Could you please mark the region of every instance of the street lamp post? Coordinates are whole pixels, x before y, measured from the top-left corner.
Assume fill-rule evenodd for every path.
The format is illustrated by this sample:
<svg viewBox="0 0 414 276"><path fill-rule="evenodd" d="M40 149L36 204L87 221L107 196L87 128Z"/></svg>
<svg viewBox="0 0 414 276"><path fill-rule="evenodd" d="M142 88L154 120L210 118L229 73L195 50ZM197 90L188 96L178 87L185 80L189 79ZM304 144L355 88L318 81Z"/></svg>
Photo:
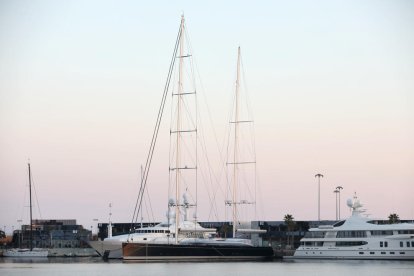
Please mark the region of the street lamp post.
<svg viewBox="0 0 414 276"><path fill-rule="evenodd" d="M318 178L318 220L320 223L320 178L323 177L321 178L325 177L321 174L319 173L314 176Z"/></svg>
<svg viewBox="0 0 414 276"><path fill-rule="evenodd" d="M336 188L333 192L335 193L336 203L336 209L335 207L336 211L336 220L338 220L338 194L339 192Z"/></svg>
<svg viewBox="0 0 414 276"><path fill-rule="evenodd" d="M22 226L22 220L17 220L18 224L19 222L19 227L20 229L18 233L19 233L18 240L19 248L21 248L21 245L23 241L23 236L22 238L23 233Z"/></svg>
<svg viewBox="0 0 414 276"><path fill-rule="evenodd" d="M339 204L339 209L338 216L339 220L341 219L340 212L341 208L340 197L340 193L343 188L342 186L338 186L337 185L336 190L338 190L339 203L338 206Z"/></svg>
<svg viewBox="0 0 414 276"><path fill-rule="evenodd" d="M98 225L99 219L95 218L94 217L93 221L96 222L97 226L97 233L98 231Z"/></svg>

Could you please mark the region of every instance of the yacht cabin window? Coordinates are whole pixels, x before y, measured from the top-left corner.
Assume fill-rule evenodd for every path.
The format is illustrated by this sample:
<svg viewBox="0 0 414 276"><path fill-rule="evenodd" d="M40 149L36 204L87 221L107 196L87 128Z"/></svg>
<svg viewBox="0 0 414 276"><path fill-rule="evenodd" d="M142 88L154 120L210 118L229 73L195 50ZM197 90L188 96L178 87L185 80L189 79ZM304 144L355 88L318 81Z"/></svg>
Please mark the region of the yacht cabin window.
<svg viewBox="0 0 414 276"><path fill-rule="evenodd" d="M385 230L387 231L381 230L373 230L375 231L370 231L372 237L373 236L384 236L393 235L393 231L391 230Z"/></svg>
<svg viewBox="0 0 414 276"><path fill-rule="evenodd" d="M366 237L366 231L338 231L337 234L337 238L347 238L362 237Z"/></svg>

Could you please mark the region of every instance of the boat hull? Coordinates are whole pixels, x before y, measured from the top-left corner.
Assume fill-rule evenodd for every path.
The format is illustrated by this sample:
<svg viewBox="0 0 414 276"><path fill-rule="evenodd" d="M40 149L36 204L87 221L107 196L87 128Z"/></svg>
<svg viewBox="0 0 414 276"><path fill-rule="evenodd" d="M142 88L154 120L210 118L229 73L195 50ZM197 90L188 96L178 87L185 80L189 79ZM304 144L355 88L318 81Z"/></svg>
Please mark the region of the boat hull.
<svg viewBox="0 0 414 276"><path fill-rule="evenodd" d="M155 244L133 243L123 243L123 259L127 261L159 262L168 261L235 261L254 260L258 261L271 260L273 257L273 251L271 247L236 246L232 245L221 245L201 244L197 245L167 244Z"/></svg>
<svg viewBox="0 0 414 276"><path fill-rule="evenodd" d="M382 250L364 249L346 250L328 249L310 250L302 249L297 249L294 256L285 257L288 259L348 259L381 260L414 260L414 250Z"/></svg>
<svg viewBox="0 0 414 276"><path fill-rule="evenodd" d="M5 250L3 253L3 257L13 257L18 258L22 257L31 258L44 257L48 257L48 250L42 249L37 249L30 251L32 250L26 249L12 249L8 250Z"/></svg>
<svg viewBox="0 0 414 276"><path fill-rule="evenodd" d="M120 241L116 242L116 241L109 243L110 242L100 241L90 241L89 244L97 253L105 259L122 259L122 242Z"/></svg>

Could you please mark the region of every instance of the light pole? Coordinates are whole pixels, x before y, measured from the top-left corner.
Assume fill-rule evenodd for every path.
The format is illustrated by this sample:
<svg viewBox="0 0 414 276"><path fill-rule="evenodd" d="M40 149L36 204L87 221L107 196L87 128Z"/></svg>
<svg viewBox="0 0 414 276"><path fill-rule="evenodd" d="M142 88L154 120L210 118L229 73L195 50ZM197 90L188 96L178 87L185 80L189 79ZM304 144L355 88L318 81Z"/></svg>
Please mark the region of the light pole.
<svg viewBox="0 0 414 276"><path fill-rule="evenodd" d="M314 176L318 178L318 220L320 223L320 178L323 177L321 178L325 177L321 174L319 173Z"/></svg>
<svg viewBox="0 0 414 276"><path fill-rule="evenodd" d="M17 220L18 224L19 222L19 227L20 229L18 233L19 233L18 241L19 245L19 248L21 248L21 245L23 241L23 237L22 234L23 236L22 224L22 220Z"/></svg>
<svg viewBox="0 0 414 276"><path fill-rule="evenodd" d="M335 193L336 203L336 220L338 220L338 194L339 192L336 188L333 192Z"/></svg>
<svg viewBox="0 0 414 276"><path fill-rule="evenodd" d="M339 203L338 206L339 204L339 209L338 216L339 220L341 219L340 212L341 208L340 197L340 193L343 188L342 186L338 186L337 185L336 190L338 190L339 196L338 195L339 199Z"/></svg>
<svg viewBox="0 0 414 276"><path fill-rule="evenodd" d="M95 218L92 220L97 223L97 234L98 232L98 225L99 219Z"/></svg>

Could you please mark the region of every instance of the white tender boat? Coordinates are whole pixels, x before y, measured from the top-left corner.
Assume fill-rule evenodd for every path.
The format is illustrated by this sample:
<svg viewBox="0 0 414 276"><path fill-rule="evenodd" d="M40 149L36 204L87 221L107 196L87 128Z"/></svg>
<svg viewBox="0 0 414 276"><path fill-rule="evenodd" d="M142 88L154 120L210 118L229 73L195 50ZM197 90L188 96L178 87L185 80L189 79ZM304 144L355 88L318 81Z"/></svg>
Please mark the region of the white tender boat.
<svg viewBox="0 0 414 276"><path fill-rule="evenodd" d="M304 238L301 239L299 248L296 249L293 258L320 259L377 259L400 260L414 260L414 223L378 224L378 221L361 216L362 210L362 206L355 195L353 200L349 199L347 203L352 210L352 216L346 220L338 222L334 225L324 226L322 225L317 228L311 228Z"/></svg>
<svg viewBox="0 0 414 276"><path fill-rule="evenodd" d="M28 249L24 248L26 249L12 249L6 250L3 252L3 256L6 257L27 257L31 258L40 257L47 257L48 255L48 251L47 249L39 248L33 248L32 250Z"/></svg>

